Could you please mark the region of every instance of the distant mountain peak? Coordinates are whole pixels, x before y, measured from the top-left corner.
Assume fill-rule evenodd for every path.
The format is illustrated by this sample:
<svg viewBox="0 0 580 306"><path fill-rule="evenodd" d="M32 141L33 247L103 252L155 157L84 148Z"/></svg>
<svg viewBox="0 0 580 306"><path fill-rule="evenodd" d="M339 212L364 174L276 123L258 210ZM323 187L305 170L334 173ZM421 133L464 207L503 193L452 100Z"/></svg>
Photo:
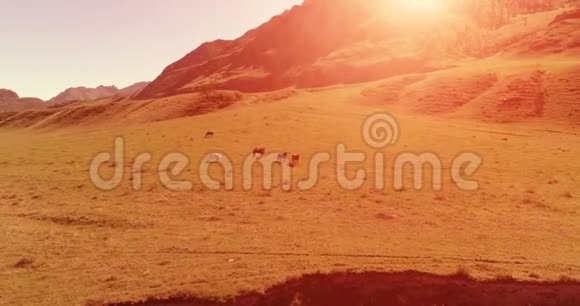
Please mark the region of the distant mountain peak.
<svg viewBox="0 0 580 306"><path fill-rule="evenodd" d="M144 87L148 85L148 82L139 82L125 88L120 89L113 85L108 86L104 85L101 85L95 88L83 87L75 87L67 89L48 101L50 103L56 105L74 101L90 101L122 94L120 95L132 95L141 91Z"/></svg>
<svg viewBox="0 0 580 306"><path fill-rule="evenodd" d="M32 98L26 97L20 98L18 94L12 90L4 89L0 89L0 112L17 112L26 110L31 109L37 109L46 107L46 103L40 99L36 98Z"/></svg>
<svg viewBox="0 0 580 306"><path fill-rule="evenodd" d="M7 89L1 89L0 87L0 102L7 101L14 101L19 99L19 95L15 92L11 90Z"/></svg>

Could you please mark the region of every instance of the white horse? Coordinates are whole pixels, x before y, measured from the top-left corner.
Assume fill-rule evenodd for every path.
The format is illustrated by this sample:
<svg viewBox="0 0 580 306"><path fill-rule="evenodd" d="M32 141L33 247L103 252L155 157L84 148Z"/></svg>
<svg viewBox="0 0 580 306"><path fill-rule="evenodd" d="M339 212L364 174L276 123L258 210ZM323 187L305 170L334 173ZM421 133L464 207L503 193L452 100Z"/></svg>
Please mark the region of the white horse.
<svg viewBox="0 0 580 306"><path fill-rule="evenodd" d="M206 162L209 163L213 163L218 162L224 158L224 155L219 153L213 153L206 156Z"/></svg>

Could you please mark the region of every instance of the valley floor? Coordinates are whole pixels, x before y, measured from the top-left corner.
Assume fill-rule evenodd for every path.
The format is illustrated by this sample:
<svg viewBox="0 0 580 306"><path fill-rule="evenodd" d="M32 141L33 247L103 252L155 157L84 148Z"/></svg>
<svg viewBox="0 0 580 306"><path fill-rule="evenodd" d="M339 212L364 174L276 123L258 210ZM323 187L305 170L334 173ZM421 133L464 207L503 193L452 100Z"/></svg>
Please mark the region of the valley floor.
<svg viewBox="0 0 580 306"><path fill-rule="evenodd" d="M263 289L291 278L314 272L415 270L446 275L463 268L476 278L512 277L523 280L558 280L562 278L580 278L580 159L580 128L535 121L524 123L494 123L442 116L419 115L394 107L361 102L361 86L302 91L276 102L232 106L217 112L188 118L118 127L98 126L44 130L0 129L0 300L6 304L81 304L90 301L136 301L151 297L162 298L181 293L203 296L230 296L244 290ZM396 145L384 149L388 168L400 152L434 152L441 158L444 177L442 190L415 191L410 184L403 190L374 190L372 159L346 167L351 176L364 164L369 179L360 189L350 192L337 186L333 163L322 164L319 184L311 191L283 191L278 182L269 193L257 187L250 191L241 190L241 162L256 147L266 147L268 151L300 153L304 162L293 170L296 178L306 178L309 158L319 152L335 152L337 144L346 144L349 151L362 151L371 157L378 151L366 145L361 136L361 125L371 113L387 110L398 119L402 135ZM143 190L132 191L130 175L126 175L120 187L108 192L99 191L89 180L89 161L100 152L111 152L116 136L125 137L125 169L131 174L130 161L139 153L150 152L154 159L145 165ZM201 157L210 152L222 152L234 161L234 191L210 191L196 177ZM158 178L160 159L168 152L184 152L192 161L180 178L193 180L193 191L172 192L163 187ZM472 176L480 183L479 191L463 191L450 180L450 163L458 154L468 151L483 157L482 167ZM208 130L215 131L215 138L203 138Z"/></svg>

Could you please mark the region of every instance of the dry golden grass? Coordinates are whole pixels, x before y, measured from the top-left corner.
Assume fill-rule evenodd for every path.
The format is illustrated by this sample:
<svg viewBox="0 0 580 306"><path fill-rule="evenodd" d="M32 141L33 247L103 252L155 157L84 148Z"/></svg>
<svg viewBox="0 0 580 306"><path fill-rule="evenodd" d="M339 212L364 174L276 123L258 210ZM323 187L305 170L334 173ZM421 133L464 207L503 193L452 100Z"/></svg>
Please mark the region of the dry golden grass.
<svg viewBox="0 0 580 306"><path fill-rule="evenodd" d="M5 304L77 304L89 301L133 301L151 296L165 297L184 292L199 296L229 296L244 290L263 289L290 278L313 272L413 270L449 274L464 266L474 278L489 278L506 275L519 279L556 280L563 276L580 279L580 217L579 180L580 131L573 121L549 118L502 124L482 121L474 113L477 98L465 103L461 111L435 117L412 113L413 106L404 96L387 106L368 103L368 89L383 85L374 83L282 94L272 103L236 103L218 112L160 122L138 121L131 124L95 120L91 125L49 129L0 129L0 295ZM296 178L305 178L307 159L317 152L333 152L337 143L347 144L348 149L374 153L361 139L361 124L370 113L387 110L397 116L402 130L400 142L384 151L390 164L398 152L434 152L441 156L445 172L443 192L436 192L430 188L417 192L409 185L403 190L374 191L370 178L360 190L346 192L336 185L332 164L322 165L320 183L311 192L282 191L278 182L272 192L256 189L245 193L240 187L241 162L256 147L266 146L267 150L300 153L305 162L293 171ZM131 190L129 176L115 191L102 192L93 187L88 178L89 161L99 152L111 150L116 135L126 139L125 168L137 153L152 152L153 159L144 170L144 189L138 193ZM226 152L235 162L235 191L209 191L196 178L200 158L208 152ZM181 177L193 180L193 192L169 192L157 180L159 158L172 151L184 152L194 161ZM475 176L481 184L477 192L465 192L454 186L449 177L449 162L462 151L478 152L485 162ZM485 66L467 66L455 72L497 70L498 61ZM568 65L544 63L554 73ZM502 72L523 70L504 62ZM373 177L371 160L365 163L369 178ZM217 134L212 140L202 137L210 129ZM434 83L418 81L409 86L426 86ZM357 167L348 167L353 174Z"/></svg>

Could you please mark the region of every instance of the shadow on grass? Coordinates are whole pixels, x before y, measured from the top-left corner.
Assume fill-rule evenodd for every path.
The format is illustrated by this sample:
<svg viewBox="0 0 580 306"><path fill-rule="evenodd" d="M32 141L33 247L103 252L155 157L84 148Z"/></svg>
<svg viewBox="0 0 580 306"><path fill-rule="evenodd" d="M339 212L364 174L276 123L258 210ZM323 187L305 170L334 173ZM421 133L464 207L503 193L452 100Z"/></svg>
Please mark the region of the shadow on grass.
<svg viewBox="0 0 580 306"><path fill-rule="evenodd" d="M112 304L121 306L136 305L150 306L157 305L165 305L180 306L184 305L227 306L241 305L246 306L348 306L370 305L389 306L432 306L436 305L455 306L477 306L481 305L506 306L580 306L580 282L569 280L554 282L519 282L511 278L501 278L491 281L478 281L471 278L468 273L457 272L454 276L440 276L417 272L383 273L374 272L358 273L313 274L290 280L266 290L264 294L255 292L243 293L236 297L225 300L208 300L185 295L164 299L151 298L144 302Z"/></svg>

